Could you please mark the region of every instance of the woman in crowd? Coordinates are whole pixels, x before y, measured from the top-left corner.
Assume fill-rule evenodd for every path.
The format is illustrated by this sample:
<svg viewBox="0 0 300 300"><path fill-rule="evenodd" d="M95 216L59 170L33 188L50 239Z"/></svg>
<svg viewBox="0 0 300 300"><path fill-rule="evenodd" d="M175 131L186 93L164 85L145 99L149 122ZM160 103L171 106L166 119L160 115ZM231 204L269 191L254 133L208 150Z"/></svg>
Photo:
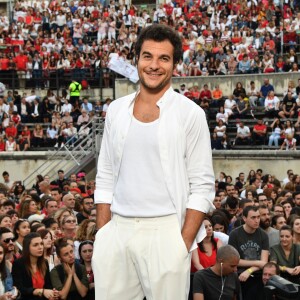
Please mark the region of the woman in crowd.
<svg viewBox="0 0 300 300"><path fill-rule="evenodd" d="M79 251L80 263L85 266L86 271L89 284L89 289L87 297L87 300L94 300L95 298L95 289L94 276L91 263L93 252L93 241L87 240L83 242L82 241L79 247Z"/></svg>
<svg viewBox="0 0 300 300"><path fill-rule="evenodd" d="M0 245L0 300L7 300L12 299L10 300L16 299L18 294L18 290L13 286L13 282L11 273L10 268L11 270L11 263L7 260L5 258L5 251L2 245Z"/></svg>
<svg viewBox="0 0 300 300"><path fill-rule="evenodd" d="M279 231L280 235L280 244L271 247L270 252L270 261L274 262L279 265L280 271L280 275L285 278L295 283L299 283L300 265L300 245L293 244L293 231L291 227L287 225L283 225Z"/></svg>
<svg viewBox="0 0 300 300"><path fill-rule="evenodd" d="M76 234L77 224L77 220L75 216L73 215L69 215L71 216L67 216L62 219L60 225L62 231L62 235L67 238L74 238Z"/></svg>
<svg viewBox="0 0 300 300"><path fill-rule="evenodd" d="M36 124L34 130L33 129L33 134L31 144L34 147L40 147L44 145L44 133L41 125L40 124Z"/></svg>
<svg viewBox="0 0 300 300"><path fill-rule="evenodd" d="M300 245L300 216L296 215L291 215L288 222L291 227L293 231L293 243L299 245Z"/></svg>
<svg viewBox="0 0 300 300"><path fill-rule="evenodd" d="M0 227L5 227L10 229L11 231L12 229L12 221L10 216L6 215L0 215Z"/></svg>
<svg viewBox="0 0 300 300"><path fill-rule="evenodd" d="M54 243L52 234L49 230L45 229L39 231L39 233L43 241L44 249L44 257L48 262L49 267L49 271L51 271L55 266L59 264L59 260L54 252Z"/></svg>
<svg viewBox="0 0 300 300"><path fill-rule="evenodd" d="M73 212L69 209L64 207L59 209L58 209L54 216L54 219L58 222L56 223L61 224L62 219L67 216L74 216Z"/></svg>
<svg viewBox="0 0 300 300"><path fill-rule="evenodd" d="M37 213L38 209L36 202L32 199L30 200L25 200L20 203L19 211L21 219L22 218L23 218L27 219L29 216Z"/></svg>
<svg viewBox="0 0 300 300"><path fill-rule="evenodd" d="M75 250L74 248L75 254L75 258L78 259L79 259L79 251L78 253L79 246L82 242L88 239L87 237L90 227L94 225L96 223L92 220L86 219L87 220L83 220L78 227L77 231L76 232L76 236L74 240L74 242Z"/></svg>
<svg viewBox="0 0 300 300"><path fill-rule="evenodd" d="M281 123L279 119L277 118L275 118L270 127L271 127L272 131L271 136L270 134L269 139L268 146L270 147L274 144L275 147L277 147L279 146L278 142L280 138L282 128L281 127Z"/></svg>
<svg viewBox="0 0 300 300"><path fill-rule="evenodd" d="M49 267L47 262L44 258L44 248L42 239L38 233L30 233L25 237L24 241L24 245L22 258L19 259L14 262L12 270L12 274L14 283L19 290L21 294L21 299L24 300L53 299L59 299L59 294L56 290L52 288L49 271Z"/></svg>
<svg viewBox="0 0 300 300"><path fill-rule="evenodd" d="M200 242L197 249L193 250L192 255L192 265L191 272L193 273L197 271L202 269L207 268L215 264L216 260L216 257L217 249L222 246L222 242L218 239L213 237L213 232L212 225L211 221L207 218L205 218L203 222L204 225L206 230L206 236L203 241Z"/></svg>
<svg viewBox="0 0 300 300"><path fill-rule="evenodd" d="M30 232L30 225L28 221L23 219L19 219L15 224L13 232L16 240L15 244L16 246L16 252L20 255L22 255L23 249L23 243L25 236L27 236Z"/></svg>

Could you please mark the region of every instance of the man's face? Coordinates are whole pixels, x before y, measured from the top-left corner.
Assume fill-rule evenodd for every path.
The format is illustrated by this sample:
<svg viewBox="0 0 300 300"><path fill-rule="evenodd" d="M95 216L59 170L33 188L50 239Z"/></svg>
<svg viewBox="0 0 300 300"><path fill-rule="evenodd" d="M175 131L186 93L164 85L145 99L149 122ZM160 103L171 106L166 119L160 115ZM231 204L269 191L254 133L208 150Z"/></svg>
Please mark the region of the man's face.
<svg viewBox="0 0 300 300"><path fill-rule="evenodd" d="M75 205L75 199L73 195L72 194L68 194L63 197L63 201L66 207L72 209L74 209Z"/></svg>
<svg viewBox="0 0 300 300"><path fill-rule="evenodd" d="M228 196L232 196L236 193L235 192L234 186L226 186L226 192Z"/></svg>
<svg viewBox="0 0 300 300"><path fill-rule="evenodd" d="M70 181L75 182L76 182L76 174L71 174L70 177Z"/></svg>
<svg viewBox="0 0 300 300"><path fill-rule="evenodd" d="M47 204L46 210L48 215L51 215L55 213L58 209L58 205L56 200L52 200L54 201L48 201Z"/></svg>
<svg viewBox="0 0 300 300"><path fill-rule="evenodd" d="M259 205L266 205L267 207L268 203L268 200L266 196L265 195L261 195L258 197Z"/></svg>
<svg viewBox="0 0 300 300"><path fill-rule="evenodd" d="M241 182L244 182L245 176L245 174L243 173L241 174L240 174L239 178Z"/></svg>
<svg viewBox="0 0 300 300"><path fill-rule="evenodd" d="M226 203L225 208L231 216L235 216L238 211L238 207L232 208L228 205Z"/></svg>
<svg viewBox="0 0 300 300"><path fill-rule="evenodd" d="M227 262L223 262L222 267L222 275L225 276L226 276L232 273L237 272L237 267L239 262L239 258L235 257L229 258Z"/></svg>
<svg viewBox="0 0 300 300"><path fill-rule="evenodd" d="M1 244L6 251L7 252L13 252L14 250L15 245L13 241L14 237L14 234L11 232L7 233L3 233L1 239Z"/></svg>
<svg viewBox="0 0 300 300"><path fill-rule="evenodd" d="M256 211L250 210L247 217L243 216L243 219L245 223L249 228L253 229L257 229L259 227L260 221L260 216L259 211Z"/></svg>
<svg viewBox="0 0 300 300"><path fill-rule="evenodd" d="M260 227L263 229L268 229L270 226L270 214L269 210L264 208L260 208L259 210L260 216Z"/></svg>
<svg viewBox="0 0 300 300"><path fill-rule="evenodd" d="M64 179L64 172L59 172L58 175L59 179L62 180Z"/></svg>
<svg viewBox="0 0 300 300"><path fill-rule="evenodd" d="M85 198L83 201L83 209L85 213L90 214L92 209L94 205L93 199L91 198Z"/></svg>
<svg viewBox="0 0 300 300"><path fill-rule="evenodd" d="M51 195L54 199L56 202L60 202L61 200L62 194L60 193L58 192L60 191L54 190L52 192L51 190Z"/></svg>
<svg viewBox="0 0 300 300"><path fill-rule="evenodd" d="M140 54L138 61L138 70L140 81L141 87L149 91L157 93L167 90L171 84L171 79L174 68L174 64L173 57L174 49L171 43L166 40L161 42L157 42L152 40L145 40L142 46Z"/></svg>
<svg viewBox="0 0 300 300"><path fill-rule="evenodd" d="M4 182L8 182L9 180L9 175L5 175L3 176Z"/></svg>
<svg viewBox="0 0 300 300"><path fill-rule="evenodd" d="M264 267L263 270L262 280L264 285L266 285L266 284L270 278L274 275L276 275L276 268L275 266L272 266L268 267Z"/></svg>
<svg viewBox="0 0 300 300"><path fill-rule="evenodd" d="M219 191L219 196L222 202L223 199L225 199L226 195L224 191L220 192Z"/></svg>

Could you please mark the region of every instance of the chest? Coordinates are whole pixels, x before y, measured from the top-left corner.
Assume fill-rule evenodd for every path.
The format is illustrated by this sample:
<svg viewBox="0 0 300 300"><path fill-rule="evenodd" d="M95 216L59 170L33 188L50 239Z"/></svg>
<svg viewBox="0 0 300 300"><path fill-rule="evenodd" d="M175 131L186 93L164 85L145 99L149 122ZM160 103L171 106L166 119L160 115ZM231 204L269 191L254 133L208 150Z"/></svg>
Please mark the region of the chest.
<svg viewBox="0 0 300 300"><path fill-rule="evenodd" d="M160 112L159 107L155 104L147 105L140 103L142 102L136 102L133 109L133 114L135 118L139 121L147 123L152 122L158 119L159 117Z"/></svg>

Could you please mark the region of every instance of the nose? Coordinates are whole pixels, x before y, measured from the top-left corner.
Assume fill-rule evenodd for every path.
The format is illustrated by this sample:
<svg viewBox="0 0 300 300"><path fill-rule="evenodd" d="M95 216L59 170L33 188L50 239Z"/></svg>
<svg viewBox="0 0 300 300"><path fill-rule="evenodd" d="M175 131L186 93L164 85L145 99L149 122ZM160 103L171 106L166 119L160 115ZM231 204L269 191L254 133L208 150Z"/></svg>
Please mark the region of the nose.
<svg viewBox="0 0 300 300"><path fill-rule="evenodd" d="M150 68L155 70L159 68L159 66L158 59L154 58L152 58L151 62L149 68L150 66Z"/></svg>

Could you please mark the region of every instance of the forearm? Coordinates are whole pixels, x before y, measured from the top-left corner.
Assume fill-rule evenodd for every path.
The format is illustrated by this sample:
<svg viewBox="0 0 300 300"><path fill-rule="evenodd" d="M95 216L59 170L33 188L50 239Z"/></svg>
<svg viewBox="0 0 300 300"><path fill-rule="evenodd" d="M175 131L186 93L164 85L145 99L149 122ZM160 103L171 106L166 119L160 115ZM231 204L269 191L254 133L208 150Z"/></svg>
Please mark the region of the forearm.
<svg viewBox="0 0 300 300"><path fill-rule="evenodd" d="M104 204L100 203L102 204L96 204L96 226L99 230L102 227L111 220L111 215L110 204Z"/></svg>
<svg viewBox="0 0 300 300"><path fill-rule="evenodd" d="M77 290L81 296L82 297L84 298L86 295L88 291L88 288L84 285L83 285L77 276L76 273L75 273L73 277L74 279L74 280Z"/></svg>
<svg viewBox="0 0 300 300"><path fill-rule="evenodd" d="M261 261L259 260L248 260L240 259L238 266L241 267L257 268L259 269L261 267L259 267L261 263Z"/></svg>
<svg viewBox="0 0 300 300"><path fill-rule="evenodd" d="M72 279L72 275L68 275L67 280L65 281L63 289L59 292L59 294L60 298L64 300L65 299L66 299L69 293L70 287L71 287Z"/></svg>
<svg viewBox="0 0 300 300"><path fill-rule="evenodd" d="M205 216L203 212L191 209L187 209L186 214L185 221L182 230L182 236L188 250L189 251L194 240L198 232L203 220Z"/></svg>

